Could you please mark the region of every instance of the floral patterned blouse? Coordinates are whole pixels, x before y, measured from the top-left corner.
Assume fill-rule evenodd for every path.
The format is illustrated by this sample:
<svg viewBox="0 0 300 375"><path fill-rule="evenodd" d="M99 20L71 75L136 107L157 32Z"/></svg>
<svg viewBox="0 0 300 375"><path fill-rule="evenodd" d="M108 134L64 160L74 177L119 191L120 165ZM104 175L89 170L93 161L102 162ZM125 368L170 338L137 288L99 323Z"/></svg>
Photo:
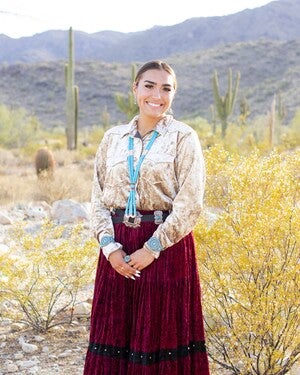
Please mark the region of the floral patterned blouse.
<svg viewBox="0 0 300 375"><path fill-rule="evenodd" d="M163 249L167 248L176 243L193 230L202 211L205 182L205 167L200 142L197 134L190 126L174 119L170 114L156 124L156 131L159 133L141 166L136 188L136 204L137 210L167 210L171 213L164 222L159 224L152 236L158 238ZM134 157L135 165L154 131L149 132L142 139L137 131L137 125L138 115L128 124L115 126L106 132L98 148L95 160L94 174L92 190L92 217L91 221L94 234L99 241L105 236L114 236L114 230L110 213L115 209L125 209L129 193L129 177L127 163L129 134L134 136Z"/></svg>

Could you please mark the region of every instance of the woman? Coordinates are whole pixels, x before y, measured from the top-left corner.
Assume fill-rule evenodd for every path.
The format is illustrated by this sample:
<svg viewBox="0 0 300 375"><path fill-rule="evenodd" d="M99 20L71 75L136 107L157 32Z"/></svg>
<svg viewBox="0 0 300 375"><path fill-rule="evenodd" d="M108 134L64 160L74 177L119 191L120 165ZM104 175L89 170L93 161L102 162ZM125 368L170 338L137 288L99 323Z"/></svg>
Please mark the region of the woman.
<svg viewBox="0 0 300 375"><path fill-rule="evenodd" d="M192 232L202 210L205 179L204 163L199 140L192 128L168 115L176 90L177 83L174 71L167 63L159 61L149 61L139 69L132 87L140 112L129 124L116 126L106 132L96 154L92 199L92 218L93 228L101 249L96 276L91 321L90 341L84 371L84 375L209 375L208 359L205 345L199 281L195 256L195 247Z"/></svg>

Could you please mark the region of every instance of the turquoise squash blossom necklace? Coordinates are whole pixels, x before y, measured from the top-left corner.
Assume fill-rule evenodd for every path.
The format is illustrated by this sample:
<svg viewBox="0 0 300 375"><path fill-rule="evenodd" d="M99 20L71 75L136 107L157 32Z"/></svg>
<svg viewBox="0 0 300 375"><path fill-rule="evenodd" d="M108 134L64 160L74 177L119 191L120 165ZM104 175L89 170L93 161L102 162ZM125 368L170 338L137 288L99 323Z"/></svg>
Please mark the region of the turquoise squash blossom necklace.
<svg viewBox="0 0 300 375"><path fill-rule="evenodd" d="M136 209L136 188L139 172L142 164L145 158L159 133L155 130L140 157L137 163L136 168L134 168L134 137L130 134L128 141L128 154L127 161L130 184L129 194L125 210L124 220L124 224L131 227L135 227L139 226L140 222L140 216Z"/></svg>

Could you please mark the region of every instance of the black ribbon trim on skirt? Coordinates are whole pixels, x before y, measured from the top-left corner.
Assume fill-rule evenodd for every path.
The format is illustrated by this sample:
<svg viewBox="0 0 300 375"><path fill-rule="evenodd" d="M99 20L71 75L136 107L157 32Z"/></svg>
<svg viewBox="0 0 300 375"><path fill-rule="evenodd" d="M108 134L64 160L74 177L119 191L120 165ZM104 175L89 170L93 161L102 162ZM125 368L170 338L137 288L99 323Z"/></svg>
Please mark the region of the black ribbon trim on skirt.
<svg viewBox="0 0 300 375"><path fill-rule="evenodd" d="M143 352L131 351L127 348L101 344L93 343L89 343L88 351L96 355L100 355L117 359L125 359L138 364L145 365L150 365L162 361L173 361L185 357L189 355L197 352L201 352L205 353L206 351L205 341L198 341L196 342L190 342L189 345L181 346L176 349L162 349L155 352L149 353Z"/></svg>

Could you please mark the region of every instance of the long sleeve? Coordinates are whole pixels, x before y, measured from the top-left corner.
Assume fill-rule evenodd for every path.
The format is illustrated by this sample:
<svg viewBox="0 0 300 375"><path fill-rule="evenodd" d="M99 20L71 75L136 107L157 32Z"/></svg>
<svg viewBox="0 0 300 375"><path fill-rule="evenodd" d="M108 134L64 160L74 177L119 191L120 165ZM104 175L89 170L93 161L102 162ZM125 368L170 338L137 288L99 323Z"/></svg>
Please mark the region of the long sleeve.
<svg viewBox="0 0 300 375"><path fill-rule="evenodd" d="M173 205L171 213L168 217L165 222L159 225L153 236L158 238L163 249L171 246L179 241L186 235L191 232L196 224L203 209L203 200L205 185L205 167L203 155L199 139L195 131L192 130L183 136L177 146L177 155L174 162L175 166L175 171L178 183L178 191L173 201Z"/></svg>
<svg viewBox="0 0 300 375"><path fill-rule="evenodd" d="M103 195L104 183L106 172L106 160L107 156L108 136L105 134L98 148L95 159L94 166L94 173L92 186L91 205L91 224L94 235L99 241L99 243L104 236L109 236L114 237L114 231L113 224L111 218L111 213L109 209L104 205L103 200Z"/></svg>

